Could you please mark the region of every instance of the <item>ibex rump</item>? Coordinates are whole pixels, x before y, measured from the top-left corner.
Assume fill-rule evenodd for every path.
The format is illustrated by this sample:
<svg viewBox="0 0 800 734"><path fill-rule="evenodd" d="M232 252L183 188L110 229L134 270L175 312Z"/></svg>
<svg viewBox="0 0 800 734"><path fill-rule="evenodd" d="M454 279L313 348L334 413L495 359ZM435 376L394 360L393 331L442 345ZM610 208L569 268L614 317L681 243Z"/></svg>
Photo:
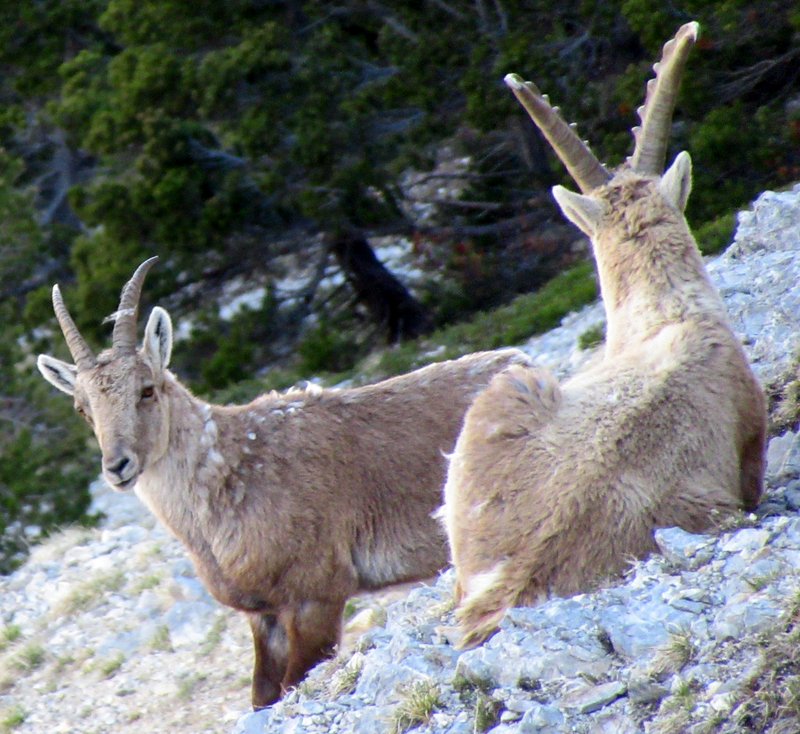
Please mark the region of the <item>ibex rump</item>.
<svg viewBox="0 0 800 734"><path fill-rule="evenodd" d="M157 306L150 314L141 350L135 348L138 305L145 275L157 257L142 263L122 292L110 349L95 356L72 320L55 285L52 302L75 365L41 354L38 365L46 380L73 397L76 409L88 420L100 444L104 477L115 490L133 489L158 518L185 544L205 585L220 602L248 613L254 640L255 658L252 698L255 708L270 704L332 650L339 640L343 605L354 592L432 576L448 562L445 536L431 514L440 502L445 470L444 452L452 449L468 404L498 370L528 358L516 349L471 355L362 388L335 390L313 389L267 394L244 406L213 406L193 396L168 370L172 344L172 326L167 312Z"/></svg>
<svg viewBox="0 0 800 734"><path fill-rule="evenodd" d="M546 370L514 365L496 377L470 408L449 465L442 512L456 569L456 594L464 647L479 643L494 631L507 607L534 603L548 594L574 594L621 570L629 557L640 557L654 549L653 529L674 524L694 532L709 527L715 515L758 504L764 471L765 407L763 393L727 320L724 305L710 281L683 214L691 186L691 162L684 151L661 177L673 107L685 59L697 36L697 23L689 23L666 45L640 114L643 128L634 130L636 149L628 164L611 176L533 85L511 74L505 79L558 154L584 194L575 194L557 185L552 191L564 214L591 239L607 318L607 337L602 360L560 385Z"/></svg>

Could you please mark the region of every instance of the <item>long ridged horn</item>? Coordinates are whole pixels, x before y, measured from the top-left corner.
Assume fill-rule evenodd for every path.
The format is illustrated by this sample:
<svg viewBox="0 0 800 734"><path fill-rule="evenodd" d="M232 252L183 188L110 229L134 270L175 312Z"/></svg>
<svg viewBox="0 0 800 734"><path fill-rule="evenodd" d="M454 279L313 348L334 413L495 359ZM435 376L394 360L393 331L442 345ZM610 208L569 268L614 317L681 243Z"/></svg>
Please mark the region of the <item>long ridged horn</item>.
<svg viewBox="0 0 800 734"><path fill-rule="evenodd" d="M697 39L699 32L699 24L693 21L680 27L674 38L664 44L661 60L653 68L657 76L648 82L644 104L637 110L642 124L632 129L635 141L634 151L629 160L634 171L649 175L661 175L664 169L667 147L670 134L672 117L684 68L690 51Z"/></svg>
<svg viewBox="0 0 800 734"><path fill-rule="evenodd" d="M144 261L137 269L122 290L118 309L115 314L115 323L112 335L112 349L117 352L124 353L132 353L136 350L137 333L138 307L144 280L151 267L158 261L159 257L155 256Z"/></svg>
<svg viewBox="0 0 800 734"><path fill-rule="evenodd" d="M64 302L58 284L52 288L52 302L55 314L78 372L89 369L97 363L93 352L78 330Z"/></svg>
<svg viewBox="0 0 800 734"><path fill-rule="evenodd" d="M584 194L610 181L611 176L587 146L549 103L547 99L532 82L525 81L516 74L507 74L504 80L544 135Z"/></svg>

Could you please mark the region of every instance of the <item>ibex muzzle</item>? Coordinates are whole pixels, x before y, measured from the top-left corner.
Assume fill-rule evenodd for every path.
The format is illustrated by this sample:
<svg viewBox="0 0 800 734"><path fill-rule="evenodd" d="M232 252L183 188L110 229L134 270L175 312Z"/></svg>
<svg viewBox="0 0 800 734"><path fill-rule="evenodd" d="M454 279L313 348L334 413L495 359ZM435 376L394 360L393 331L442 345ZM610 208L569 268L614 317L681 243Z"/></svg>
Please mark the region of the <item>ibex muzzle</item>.
<svg viewBox="0 0 800 734"><path fill-rule="evenodd" d="M75 368L46 355L39 356L38 366L44 376L59 389L73 396L76 409L93 428L101 448L103 476L111 487L120 491L132 488L146 463L159 459L166 439L168 417L157 403L156 382L163 382L163 377L150 363L149 359L141 360L136 349L136 329L139 299L146 274L159 258L154 257L141 264L123 290L115 317L111 348L97 357L80 334L65 305L58 286L53 287L54 310L75 363Z"/></svg>

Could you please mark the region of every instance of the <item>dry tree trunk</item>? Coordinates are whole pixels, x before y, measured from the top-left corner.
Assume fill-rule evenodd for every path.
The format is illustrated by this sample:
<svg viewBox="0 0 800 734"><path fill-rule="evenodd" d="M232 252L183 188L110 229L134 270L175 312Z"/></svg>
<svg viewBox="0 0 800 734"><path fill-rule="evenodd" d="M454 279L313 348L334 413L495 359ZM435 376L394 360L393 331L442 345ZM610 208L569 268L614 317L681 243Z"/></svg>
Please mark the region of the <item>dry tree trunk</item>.
<svg viewBox="0 0 800 734"><path fill-rule="evenodd" d="M378 259L365 237L358 232L345 232L329 237L328 244L358 300L366 306L373 321L385 329L388 343L394 343L430 332L432 324L428 311Z"/></svg>

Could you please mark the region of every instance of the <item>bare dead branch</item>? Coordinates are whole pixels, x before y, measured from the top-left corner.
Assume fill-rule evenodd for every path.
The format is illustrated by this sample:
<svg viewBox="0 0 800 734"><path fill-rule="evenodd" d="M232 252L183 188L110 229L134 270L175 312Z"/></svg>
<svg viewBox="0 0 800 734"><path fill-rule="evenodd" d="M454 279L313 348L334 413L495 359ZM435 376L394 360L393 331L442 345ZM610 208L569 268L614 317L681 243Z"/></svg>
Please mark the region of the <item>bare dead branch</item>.
<svg viewBox="0 0 800 734"><path fill-rule="evenodd" d="M792 49L777 57L760 61L750 66L731 73L727 76L727 81L720 85L719 89L721 100L727 102L740 97L750 92L771 76L779 78L784 87L788 88L800 73L800 46Z"/></svg>
<svg viewBox="0 0 800 734"><path fill-rule="evenodd" d="M406 197L406 201L413 203L426 204L432 204L456 208L473 210L494 211L500 210L508 208L507 204L495 202L478 201L454 199L450 199L441 197L433 197L429 198L423 197L418 198L414 197Z"/></svg>
<svg viewBox="0 0 800 734"><path fill-rule="evenodd" d="M444 0L430 0L431 4L447 13L456 18L460 20L465 20L466 16L461 12L449 4L444 2Z"/></svg>

